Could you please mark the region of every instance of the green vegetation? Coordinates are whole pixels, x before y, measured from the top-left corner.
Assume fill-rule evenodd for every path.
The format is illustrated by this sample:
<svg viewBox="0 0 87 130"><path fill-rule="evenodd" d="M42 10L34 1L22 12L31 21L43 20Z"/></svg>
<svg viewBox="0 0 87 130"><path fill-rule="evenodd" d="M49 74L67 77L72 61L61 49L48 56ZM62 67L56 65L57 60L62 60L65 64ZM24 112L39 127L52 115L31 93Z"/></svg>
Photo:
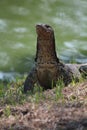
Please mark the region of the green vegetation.
<svg viewBox="0 0 87 130"><path fill-rule="evenodd" d="M62 89L64 88L64 84L62 80L59 80L57 83L55 90L55 100L57 100L61 98L63 98Z"/></svg>
<svg viewBox="0 0 87 130"><path fill-rule="evenodd" d="M26 94L23 93L23 85L25 78L21 79L16 79L16 82L12 82L7 84L8 85L1 83L0 84L0 105L2 106L7 105L5 111L5 115L7 115L8 116L10 112L10 110L8 106L11 105L23 104L23 103L28 101L29 102L33 102L38 103L42 100L47 100L45 99L49 100L49 99L54 101L58 101L58 100L62 99L62 101L64 101L64 97L62 93L62 91L64 87L63 81L61 80L59 80L55 88L52 87L52 90L54 94L54 96L51 95L47 93L48 94L44 94L47 92L45 91L43 91L43 88L39 86L38 87L35 83L34 89L32 94L32 92L29 92ZM74 80L73 80L71 84L71 85L76 87L76 84ZM73 95L70 97L71 99L72 100L76 99L74 95ZM83 80L79 81L82 82L82 81ZM46 91L48 92L49 90Z"/></svg>
<svg viewBox="0 0 87 130"><path fill-rule="evenodd" d="M16 79L16 82L13 82L9 83L6 85L2 83L0 85L0 105L9 104L14 105L18 103L23 103L25 99L25 95L23 93L23 85L24 79Z"/></svg>
<svg viewBox="0 0 87 130"><path fill-rule="evenodd" d="M45 97L44 92L43 93L43 88L39 86L36 85L36 83L34 87L33 94L31 91L26 94L23 93L23 85L25 78L23 79L16 79L16 82L13 82L9 83L6 85L2 83L0 85L0 105L7 105L5 104L9 105L9 104L11 105L22 104L26 101L34 102L38 103L39 101L43 99L44 101ZM54 91L55 95L55 100L57 100L61 98L62 96L62 92L63 86L64 86L62 81L58 81L58 83L56 87L55 88L55 93ZM6 107L6 112L9 113L7 108Z"/></svg>
<svg viewBox="0 0 87 130"><path fill-rule="evenodd" d="M6 106L3 112L6 117L9 117L11 114L11 110L9 105L6 105Z"/></svg>

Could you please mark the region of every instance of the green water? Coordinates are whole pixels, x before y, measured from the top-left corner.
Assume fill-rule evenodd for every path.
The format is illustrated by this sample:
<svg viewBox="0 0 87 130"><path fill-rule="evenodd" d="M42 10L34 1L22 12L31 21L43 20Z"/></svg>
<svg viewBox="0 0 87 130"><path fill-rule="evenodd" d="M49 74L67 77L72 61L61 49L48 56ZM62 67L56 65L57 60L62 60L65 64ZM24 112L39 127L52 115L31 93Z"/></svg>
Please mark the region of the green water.
<svg viewBox="0 0 87 130"><path fill-rule="evenodd" d="M54 28L56 40L56 48L58 55L62 60L66 62L71 62L74 58L74 61L79 63L83 63L87 62L87 0L0 0L0 71L3 72L15 72L24 73L28 71L32 66L34 62L34 59L36 51L36 34L35 25L38 23L45 23L50 25Z"/></svg>

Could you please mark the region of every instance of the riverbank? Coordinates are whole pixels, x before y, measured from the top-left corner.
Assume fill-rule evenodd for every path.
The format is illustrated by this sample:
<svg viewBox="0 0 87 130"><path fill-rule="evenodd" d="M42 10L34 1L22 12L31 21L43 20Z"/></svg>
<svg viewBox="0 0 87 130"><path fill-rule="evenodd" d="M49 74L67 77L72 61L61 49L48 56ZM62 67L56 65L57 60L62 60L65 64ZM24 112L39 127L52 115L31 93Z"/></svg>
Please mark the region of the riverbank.
<svg viewBox="0 0 87 130"><path fill-rule="evenodd" d="M67 87L63 87L63 84L55 86L57 87L50 90L44 91L44 93L41 89L39 92L36 90L35 94L28 94L26 95L22 93L23 87L22 87L24 80L25 79L22 80L17 80L17 82L9 84L7 89L4 96L4 92L0 98L0 130L46 130L72 130L70 129L77 130L86 130L87 128L87 81L82 81L79 83L72 83ZM1 90L0 93L1 95Z"/></svg>

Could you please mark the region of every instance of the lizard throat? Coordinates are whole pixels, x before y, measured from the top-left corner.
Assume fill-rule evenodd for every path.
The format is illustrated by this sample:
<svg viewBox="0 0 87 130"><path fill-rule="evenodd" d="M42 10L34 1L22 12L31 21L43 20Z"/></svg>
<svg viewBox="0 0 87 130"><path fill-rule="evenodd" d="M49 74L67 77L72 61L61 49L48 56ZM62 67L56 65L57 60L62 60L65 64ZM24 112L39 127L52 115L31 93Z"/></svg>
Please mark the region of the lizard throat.
<svg viewBox="0 0 87 130"><path fill-rule="evenodd" d="M42 40L43 39L37 39L37 49L35 61L38 63L52 63L60 61L59 60L56 55L55 44L55 40L50 39L46 39Z"/></svg>

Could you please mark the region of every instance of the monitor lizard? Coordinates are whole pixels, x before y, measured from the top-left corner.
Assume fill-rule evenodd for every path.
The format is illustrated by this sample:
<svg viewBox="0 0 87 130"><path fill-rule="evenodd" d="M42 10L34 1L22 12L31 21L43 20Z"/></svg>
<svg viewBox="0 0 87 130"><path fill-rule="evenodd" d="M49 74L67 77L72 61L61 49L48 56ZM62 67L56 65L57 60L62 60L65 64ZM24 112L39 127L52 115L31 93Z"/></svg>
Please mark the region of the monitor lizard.
<svg viewBox="0 0 87 130"><path fill-rule="evenodd" d="M87 72L87 64L68 64L62 63L58 57L57 57L55 44L55 40L54 31L51 26L50 26L46 24L37 24L36 26L37 40L37 44L36 55L34 67L33 66L27 77L24 84L24 91L25 93L30 90L34 90L33 89L35 83L39 83L43 88L44 89L48 89L52 88L52 84L55 87L58 80L63 80L64 85L66 86L70 83L71 83L74 78L76 82L77 81L81 78L81 73L83 73L83 71Z"/></svg>

